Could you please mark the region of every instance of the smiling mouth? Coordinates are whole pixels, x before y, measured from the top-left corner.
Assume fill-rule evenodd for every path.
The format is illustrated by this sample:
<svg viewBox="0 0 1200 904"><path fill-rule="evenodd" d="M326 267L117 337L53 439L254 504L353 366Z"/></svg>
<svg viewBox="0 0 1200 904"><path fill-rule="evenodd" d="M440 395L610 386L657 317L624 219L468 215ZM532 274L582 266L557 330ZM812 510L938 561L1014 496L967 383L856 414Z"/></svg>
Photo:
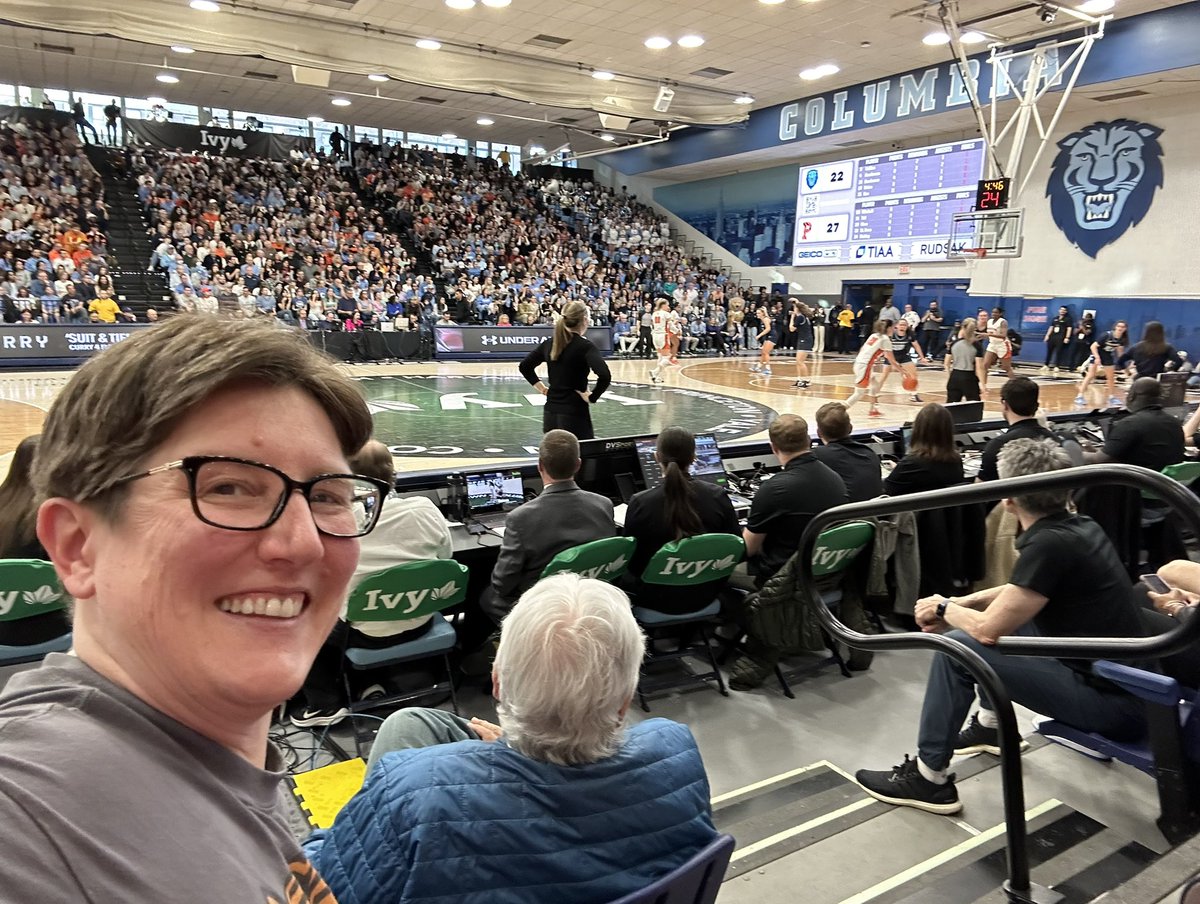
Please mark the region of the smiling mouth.
<svg viewBox="0 0 1200 904"><path fill-rule="evenodd" d="M304 608L305 594L272 595L268 594L247 594L226 597L218 600L218 606L221 611L232 614L258 616L283 619L297 617Z"/></svg>

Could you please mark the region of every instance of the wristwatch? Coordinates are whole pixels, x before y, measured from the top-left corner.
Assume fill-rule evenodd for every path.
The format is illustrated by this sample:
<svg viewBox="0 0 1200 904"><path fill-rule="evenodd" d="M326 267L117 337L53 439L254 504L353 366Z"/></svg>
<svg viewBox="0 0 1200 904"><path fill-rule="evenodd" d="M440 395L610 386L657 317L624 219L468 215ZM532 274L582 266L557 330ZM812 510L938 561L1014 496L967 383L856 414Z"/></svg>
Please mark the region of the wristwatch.
<svg viewBox="0 0 1200 904"><path fill-rule="evenodd" d="M936 615L939 620L943 620L948 606L950 602L948 599L944 599L936 605Z"/></svg>

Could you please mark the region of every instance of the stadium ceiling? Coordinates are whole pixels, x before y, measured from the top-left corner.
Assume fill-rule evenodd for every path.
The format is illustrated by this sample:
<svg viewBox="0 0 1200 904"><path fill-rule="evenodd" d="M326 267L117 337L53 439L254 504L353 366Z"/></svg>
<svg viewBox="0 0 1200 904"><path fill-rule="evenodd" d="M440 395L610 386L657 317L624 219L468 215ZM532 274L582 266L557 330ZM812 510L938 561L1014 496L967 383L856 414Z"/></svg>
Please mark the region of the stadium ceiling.
<svg viewBox="0 0 1200 904"><path fill-rule="evenodd" d="M949 59L950 49L921 41L938 27L937 4L912 0L544 0L482 0L469 9L453 9L442 0L219 0L220 12L197 12L184 0L124 0L120 3L79 2L68 7L42 0L8 0L0 13L0 81L127 97L162 96L173 102L293 117L319 116L337 122L524 145L560 146L568 141L577 153L609 147L599 136L611 132L621 144L680 123L715 127L737 125L751 110ZM1038 12L1045 4L1015 0L959 0L959 16L995 39L1013 40L1049 34L1072 27L1070 16L1048 24ZM1113 14L1123 17L1175 5L1183 1L1119 0ZM813 79L801 79L800 72L832 64L838 71ZM650 38L668 39L672 46L655 51L644 44ZM168 69L180 81L164 86L155 77ZM699 47L679 46L685 35L704 39ZM674 93L664 113L660 111L663 87ZM440 50L420 49L417 40L440 42ZM331 107L333 97L348 99L350 107ZM175 53L171 45L191 46L195 53ZM601 112L630 121L601 121Z"/></svg>

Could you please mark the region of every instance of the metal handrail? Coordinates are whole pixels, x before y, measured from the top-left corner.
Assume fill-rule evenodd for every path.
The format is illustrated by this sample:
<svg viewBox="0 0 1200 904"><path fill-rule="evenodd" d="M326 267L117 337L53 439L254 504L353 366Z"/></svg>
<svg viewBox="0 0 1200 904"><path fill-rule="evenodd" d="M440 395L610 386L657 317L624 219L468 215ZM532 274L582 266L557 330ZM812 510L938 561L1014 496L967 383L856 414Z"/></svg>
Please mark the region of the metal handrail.
<svg viewBox="0 0 1200 904"><path fill-rule="evenodd" d="M1151 492L1177 512L1194 535L1200 536L1200 504L1190 490L1166 476L1141 467L1118 464L1095 464L1047 473L972 484L898 497L886 497L844 505L817 514L808 525L800 541L801 592L828 632L851 648L872 651L884 649L931 649L946 654L970 672L993 706L999 722L1002 789L1007 839L1008 879L1003 886L1011 902L1038 904L1056 900L1055 893L1030 883L1018 728L1012 702L995 671L978 654L958 641L936 634L910 632L901 634L865 635L846 627L819 599L812 575L812 556L819 534L834 524L850 520L993 501L1039 491L1072 489L1094 484L1128 486ZM1009 654L1051 657L1130 659L1154 658L1184 650L1200 638L1200 618L1190 619L1165 634L1147 638L1038 637L1014 636L999 639L995 647Z"/></svg>

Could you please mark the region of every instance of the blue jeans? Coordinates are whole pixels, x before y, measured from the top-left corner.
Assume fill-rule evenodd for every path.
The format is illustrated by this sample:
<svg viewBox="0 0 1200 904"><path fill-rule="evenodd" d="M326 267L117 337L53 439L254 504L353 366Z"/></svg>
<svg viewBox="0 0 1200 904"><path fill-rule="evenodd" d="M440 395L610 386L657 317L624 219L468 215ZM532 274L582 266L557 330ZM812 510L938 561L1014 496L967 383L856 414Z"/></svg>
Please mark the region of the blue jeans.
<svg viewBox="0 0 1200 904"><path fill-rule="evenodd" d="M380 728L370 753L367 768L368 773L383 755L393 751L428 747L465 740L479 740L479 736L472 728L468 720L453 713L437 709L414 707L400 710L390 715Z"/></svg>
<svg viewBox="0 0 1200 904"><path fill-rule="evenodd" d="M1134 739L1146 731L1142 703L1132 696L1091 686L1085 676L1053 658L1013 656L981 643L962 630L953 630L946 635L976 652L994 669L1014 702L1081 730L1096 732L1118 739ZM976 696L975 679L966 669L944 654L936 654L932 663L921 715L918 742L918 756L930 769L944 770L952 758L958 734L970 711ZM980 706L991 711L992 705L979 690ZM1022 629L1021 634L1035 634L1031 629Z"/></svg>

